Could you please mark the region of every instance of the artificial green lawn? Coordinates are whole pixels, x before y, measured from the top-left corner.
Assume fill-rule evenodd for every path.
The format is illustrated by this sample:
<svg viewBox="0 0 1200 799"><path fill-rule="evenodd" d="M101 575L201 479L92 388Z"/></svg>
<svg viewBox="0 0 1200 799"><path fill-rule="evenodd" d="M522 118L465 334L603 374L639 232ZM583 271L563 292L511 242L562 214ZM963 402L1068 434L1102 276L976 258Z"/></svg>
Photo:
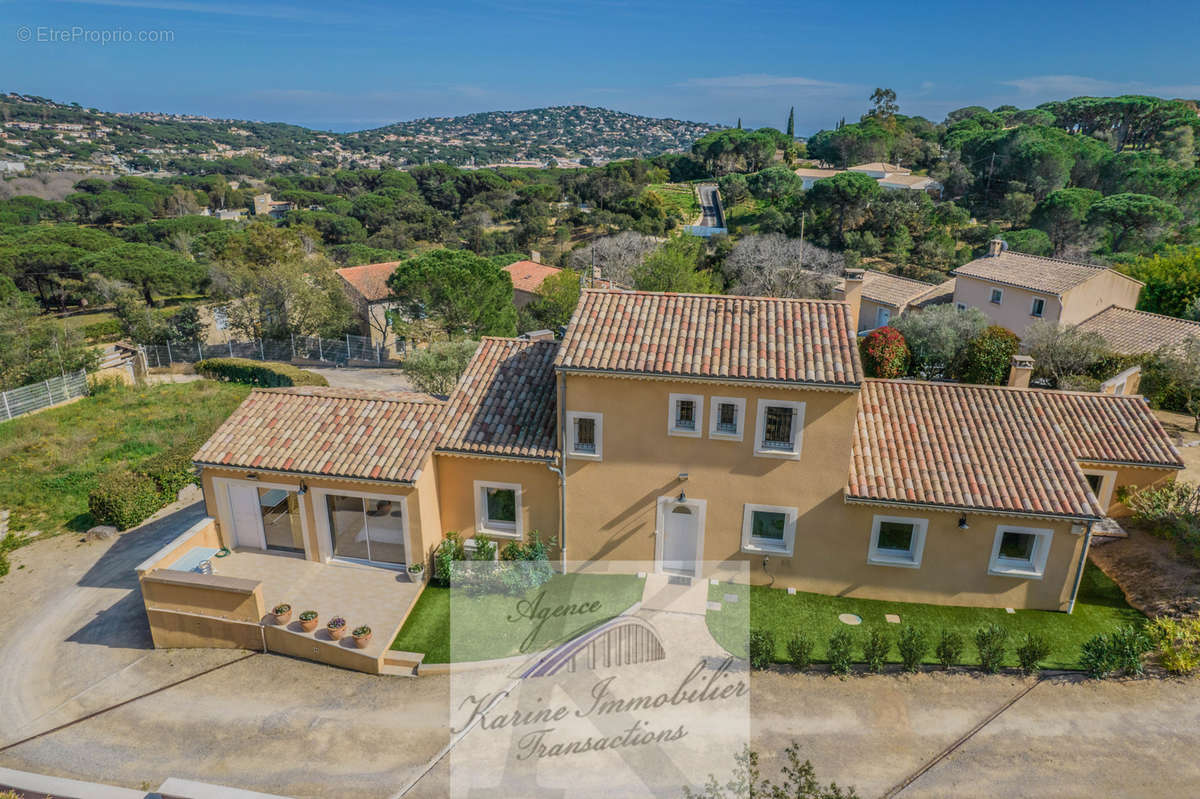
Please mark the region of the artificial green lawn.
<svg viewBox="0 0 1200 799"><path fill-rule="evenodd" d="M458 589L454 589L455 662L476 661L536 652L570 639L583 631L618 615L640 600L643 594L644 580L632 575L590 574L557 575L540 588L531 590L522 595L506 596L502 595L470 596ZM391 646L393 650L425 653L424 663L451 663L451 589L431 585L426 587ZM513 622L519 600L534 601L540 591L546 591L539 607L551 607L561 604L597 601L601 604L594 612L572 616L566 625L548 621L522 651L523 638L532 630L532 624L522 617Z"/></svg>
<svg viewBox="0 0 1200 799"><path fill-rule="evenodd" d="M1120 590L1097 566L1087 563L1074 611L1071 615L1054 611L1018 610L1012 615L1001 609L933 605L846 598L807 593L788 594L785 590L756 586L722 584L710 587L709 600L722 601L725 594L738 594L740 602L750 601L751 628L771 631L775 637L775 661L786 662L786 643L797 631L804 630L814 642L816 660L824 660L829 638L838 628L850 630L855 637L855 658L861 661L861 646L869 626L879 626L892 634L893 646L888 660L899 663L894 638L903 624L924 627L932 644L926 663L936 663L932 648L943 629L958 631L964 639L964 665L978 665L973 633L981 627L994 621L1010 630L1006 665L1017 666L1014 650L1027 632L1040 632L1050 642L1051 652L1043 666L1051 668L1077 668L1080 646L1097 633L1107 633L1120 626L1140 623L1146 618L1126 603ZM723 611L708 611L708 626L715 639L731 653L745 656L744 615L735 612L722 618ZM861 616L862 625L854 627L842 624L837 617L844 612ZM901 624L887 624L885 614L898 614Z"/></svg>
<svg viewBox="0 0 1200 799"><path fill-rule="evenodd" d="M133 388L116 388L64 405L0 424L0 507L11 510L13 530L39 530L45 533L87 530L93 523L87 507L87 497L101 475L114 467L134 468L147 458L179 442L204 441L248 394L249 386L204 380L186 383Z"/></svg>

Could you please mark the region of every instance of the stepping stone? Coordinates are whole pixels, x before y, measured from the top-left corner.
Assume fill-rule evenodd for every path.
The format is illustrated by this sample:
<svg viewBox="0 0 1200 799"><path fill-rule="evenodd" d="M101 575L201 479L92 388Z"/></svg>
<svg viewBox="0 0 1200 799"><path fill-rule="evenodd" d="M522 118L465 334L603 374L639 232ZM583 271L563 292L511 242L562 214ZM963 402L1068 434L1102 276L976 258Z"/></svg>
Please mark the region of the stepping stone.
<svg viewBox="0 0 1200 799"><path fill-rule="evenodd" d="M788 587L787 590L788 595L793 595L793 597L796 593L796 589L793 587Z"/></svg>
<svg viewBox="0 0 1200 799"><path fill-rule="evenodd" d="M847 613L843 613L838 616L839 621L845 624L853 626L861 624L862 619L858 615Z"/></svg>
<svg viewBox="0 0 1200 799"><path fill-rule="evenodd" d="M897 624L901 623L901 620L899 616L895 614L885 614L885 619L888 623Z"/></svg>
<svg viewBox="0 0 1200 799"><path fill-rule="evenodd" d="M706 609L709 611L719 611L722 609L722 605L720 602L712 601L706 601Z"/></svg>
<svg viewBox="0 0 1200 799"><path fill-rule="evenodd" d="M739 596L736 594L732 594L726 593L723 598L725 602L732 603L737 603L739 600Z"/></svg>
<svg viewBox="0 0 1200 799"><path fill-rule="evenodd" d="M1011 614L1015 614L1015 609L1011 608L1006 608L1006 613Z"/></svg>

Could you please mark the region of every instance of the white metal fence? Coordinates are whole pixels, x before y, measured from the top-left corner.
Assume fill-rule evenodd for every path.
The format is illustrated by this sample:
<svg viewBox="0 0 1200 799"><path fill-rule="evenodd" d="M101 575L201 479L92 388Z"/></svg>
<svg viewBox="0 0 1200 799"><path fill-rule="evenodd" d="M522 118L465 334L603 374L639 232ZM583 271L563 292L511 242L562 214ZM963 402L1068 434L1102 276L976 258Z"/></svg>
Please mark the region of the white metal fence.
<svg viewBox="0 0 1200 799"><path fill-rule="evenodd" d="M302 360L341 364L353 361L381 364L389 359L384 347L373 345L369 337L347 335L341 339L328 339L316 337L293 337L289 340L260 339L248 341L229 341L217 344L206 344L198 342L174 342L140 345L148 368L168 366L173 363L191 363L208 358L234 357L270 361L285 361Z"/></svg>
<svg viewBox="0 0 1200 799"><path fill-rule="evenodd" d="M85 370L81 370L77 372L20 387L0 393L0 412L3 412L3 420L8 420L44 408L50 407L87 394L88 386Z"/></svg>

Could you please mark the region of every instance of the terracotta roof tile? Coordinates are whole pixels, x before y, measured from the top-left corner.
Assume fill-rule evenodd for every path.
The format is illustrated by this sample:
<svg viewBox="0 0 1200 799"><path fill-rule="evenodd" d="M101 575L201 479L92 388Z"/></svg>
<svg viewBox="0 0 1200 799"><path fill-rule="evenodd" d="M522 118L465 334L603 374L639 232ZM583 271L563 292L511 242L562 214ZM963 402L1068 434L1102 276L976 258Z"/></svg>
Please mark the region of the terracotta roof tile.
<svg viewBox="0 0 1200 799"><path fill-rule="evenodd" d="M517 457L550 459L557 455L556 414L556 381L552 365L559 346L558 342L485 337L449 399L439 450Z"/></svg>
<svg viewBox="0 0 1200 799"><path fill-rule="evenodd" d="M522 291L535 294L539 293L542 283L549 277L562 271L560 268L531 261L523 260L504 267L504 271L508 272L512 279L514 290Z"/></svg>
<svg viewBox="0 0 1200 799"><path fill-rule="evenodd" d="M1135 397L867 379L860 393L846 494L847 498L932 505L956 508L1090 518L1103 516L1076 462L1104 461L1175 467L1182 466L1164 431L1142 401Z"/></svg>
<svg viewBox="0 0 1200 799"><path fill-rule="evenodd" d="M1112 306L1078 324L1079 329L1100 334L1106 341L1114 353L1125 355L1136 355L1151 352L1165 346L1179 345L1188 337L1200 337L1200 323L1168 316Z"/></svg>
<svg viewBox="0 0 1200 799"><path fill-rule="evenodd" d="M341 268L336 271L352 288L368 302L374 302L386 299L393 295L387 284L387 279L391 276L399 262L395 261Z"/></svg>
<svg viewBox="0 0 1200 799"><path fill-rule="evenodd" d="M554 365L567 370L594 370L620 373L855 387L863 378L848 306L843 302L758 297L585 290L564 337Z"/></svg>
<svg viewBox="0 0 1200 799"><path fill-rule="evenodd" d="M959 276L972 277L1021 288L1055 294L1061 294L1108 270L1104 266L1081 263L1008 251L1004 251L1000 255L980 257L956 269L952 274Z"/></svg>
<svg viewBox="0 0 1200 799"><path fill-rule="evenodd" d="M868 269L864 271L862 294L863 299L879 304L901 309L939 288L937 285L888 273ZM844 278L839 286L844 292Z"/></svg>
<svg viewBox="0 0 1200 799"><path fill-rule="evenodd" d="M425 394L367 391L319 387L255 389L193 457L197 462L224 466L387 481L413 482L433 447L444 403Z"/></svg>

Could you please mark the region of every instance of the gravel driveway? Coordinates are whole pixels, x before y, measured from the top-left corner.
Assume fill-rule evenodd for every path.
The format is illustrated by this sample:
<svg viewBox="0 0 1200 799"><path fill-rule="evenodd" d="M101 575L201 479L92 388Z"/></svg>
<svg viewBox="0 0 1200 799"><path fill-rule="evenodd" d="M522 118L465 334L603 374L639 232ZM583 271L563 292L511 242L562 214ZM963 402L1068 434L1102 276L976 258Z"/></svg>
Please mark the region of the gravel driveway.
<svg viewBox="0 0 1200 799"><path fill-rule="evenodd" d="M376 677L277 656L229 650L153 650L132 568L204 513L200 504L172 507L167 515L108 542L85 543L65 535L14 552L14 569L0 587L0 766L139 788L175 776L299 797L388 797L422 770L447 741L447 679ZM1090 681L1048 678L1007 708L1033 682L1025 678L942 673L836 678L780 671L755 674L752 680L753 744L763 755L764 775L779 767L784 747L796 740L822 780L854 785L863 797L881 796L916 775L901 797L1189 795L1200 780L1200 680ZM408 796L446 796L448 768L435 767ZM99 711L96 715L11 748L3 746Z"/></svg>

